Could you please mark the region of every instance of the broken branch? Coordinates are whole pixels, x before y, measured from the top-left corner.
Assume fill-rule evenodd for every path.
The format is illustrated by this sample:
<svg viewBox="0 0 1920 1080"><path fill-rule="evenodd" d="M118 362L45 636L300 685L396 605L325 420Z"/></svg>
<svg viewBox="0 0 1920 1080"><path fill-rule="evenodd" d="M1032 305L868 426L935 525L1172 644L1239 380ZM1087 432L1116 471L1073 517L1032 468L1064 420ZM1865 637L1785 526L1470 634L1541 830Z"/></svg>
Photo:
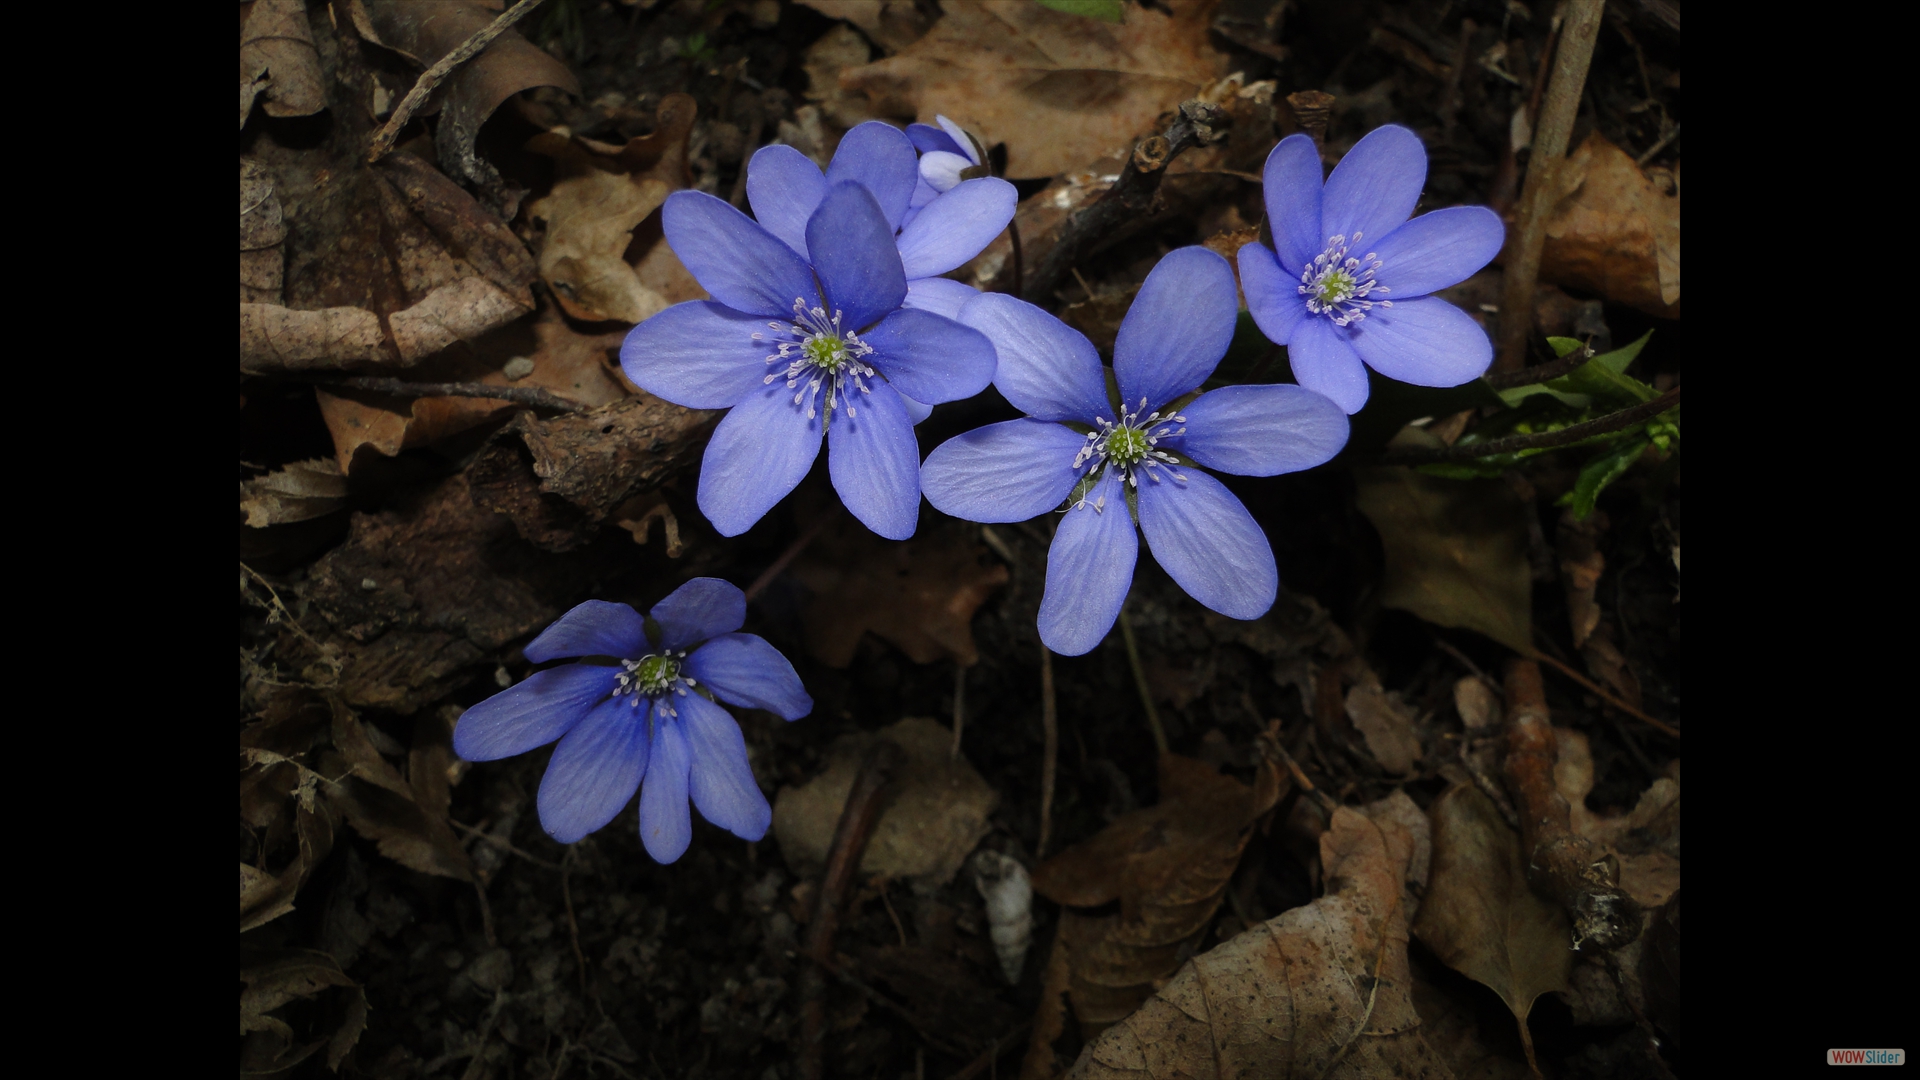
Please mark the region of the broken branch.
<svg viewBox="0 0 1920 1080"><path fill-rule="evenodd" d="M1381 455L1377 462L1388 465L1413 465L1468 460L1531 449L1565 446L1594 436L1622 430L1659 415L1680 404L1681 388L1676 387L1655 400L1595 419L1553 431L1515 436L1478 443L1441 448L1408 447L1398 448Z"/></svg>
<svg viewBox="0 0 1920 1080"><path fill-rule="evenodd" d="M540 4L543 0L521 0L491 23L424 71L411 89L398 105L385 125L377 132L370 145L367 161L376 162L392 150L399 134L432 91L459 65L477 55L516 22Z"/></svg>

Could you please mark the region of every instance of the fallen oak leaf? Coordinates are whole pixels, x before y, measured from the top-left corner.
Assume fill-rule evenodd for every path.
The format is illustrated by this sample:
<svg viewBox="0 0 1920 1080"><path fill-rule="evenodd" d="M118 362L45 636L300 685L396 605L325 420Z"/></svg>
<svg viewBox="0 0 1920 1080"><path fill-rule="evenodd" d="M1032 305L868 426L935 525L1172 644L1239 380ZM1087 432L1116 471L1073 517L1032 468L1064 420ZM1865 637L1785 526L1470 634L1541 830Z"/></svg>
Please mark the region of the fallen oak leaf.
<svg viewBox="0 0 1920 1080"><path fill-rule="evenodd" d="M923 664L950 657L966 667L978 661L971 630L971 617L983 602L1009 579L1009 570L976 541L978 527L948 519L904 542L881 539L850 516L839 515L794 563L793 575L815 595L802 614L811 654L829 666L843 668L850 664L862 633L870 631L899 648L912 661Z"/></svg>
<svg viewBox="0 0 1920 1080"><path fill-rule="evenodd" d="M239 126L243 129L257 99L264 99L263 110L271 117L307 116L327 108L323 73L308 21L307 4L302 0L253 0L240 6L240 95Z"/></svg>
<svg viewBox="0 0 1920 1080"><path fill-rule="evenodd" d="M1637 166L1631 157L1596 131L1558 167L1559 198L1548 216L1539 280L1584 291L1665 318L1680 318L1680 205L1677 170L1669 176L1671 191Z"/></svg>

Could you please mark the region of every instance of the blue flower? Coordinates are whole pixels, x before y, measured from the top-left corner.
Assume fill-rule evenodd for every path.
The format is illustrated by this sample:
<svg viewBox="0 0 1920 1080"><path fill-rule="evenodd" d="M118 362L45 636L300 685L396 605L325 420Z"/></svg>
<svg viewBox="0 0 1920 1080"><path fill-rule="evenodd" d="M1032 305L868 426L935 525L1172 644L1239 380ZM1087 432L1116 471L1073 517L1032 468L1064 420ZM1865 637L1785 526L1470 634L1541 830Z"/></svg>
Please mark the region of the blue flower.
<svg viewBox="0 0 1920 1080"><path fill-rule="evenodd" d="M962 183L964 171L979 168L985 164L978 141L963 129L943 115L936 115L938 127L917 123L908 126L906 134L921 154L918 165L919 180L910 203L909 214Z"/></svg>
<svg viewBox="0 0 1920 1080"><path fill-rule="evenodd" d="M523 652L532 663L579 656L577 663L548 668L465 711L454 732L453 749L467 761L487 761L510 757L559 740L539 789L536 803L543 828L559 842L574 842L608 824L640 788L640 833L648 853L663 864L679 859L691 840L689 797L705 819L747 840L760 839L771 821L771 810L753 777L742 732L731 716L697 689L731 705L764 709L791 721L809 713L813 704L790 663L763 638L742 632L746 600L740 589L720 579L696 577L650 609L654 633L629 605L595 600L578 605L545 630Z"/></svg>
<svg viewBox="0 0 1920 1080"><path fill-rule="evenodd" d="M622 346L622 368L638 386L670 402L693 408L729 409L705 451L697 504L722 535L738 535L753 525L807 475L829 430L831 481L850 511L877 534L896 540L913 535L919 504L918 450L911 426L927 405L971 396L988 385L996 362L988 339L920 302L968 286L929 277L961 265L1003 228L1014 196L971 180L928 205L910 227L895 234L918 176L907 137L883 124L869 122L848 133L825 175L790 147L763 148L750 162L748 184L758 223L711 195L685 190L669 197L662 212L665 234L677 256L714 299L677 304L636 326Z"/></svg>
<svg viewBox="0 0 1920 1080"><path fill-rule="evenodd" d="M1269 476L1309 468L1331 459L1348 439L1347 415L1326 397L1294 385L1233 386L1187 397L1212 373L1232 339L1237 309L1233 272L1224 257L1191 246L1168 254L1145 280L1117 335L1113 366L1123 409L1111 407L1098 354L1088 339L1038 308L1002 294L982 294L962 309L962 319L994 339L1001 359L994 384L1027 418L987 426L949 440L930 454L922 470L926 494L935 507L954 516L981 522L1014 522L1046 512L1075 495L1053 539L1039 617L1040 637L1054 652L1077 656L1097 646L1114 623L1131 584L1138 551L1132 509L1156 560L1182 588L1205 606L1235 619L1254 619L1270 608L1279 587L1276 564L1266 537L1237 498L1194 463L1235 475Z"/></svg>
<svg viewBox="0 0 1920 1080"><path fill-rule="evenodd" d="M1497 214L1483 207L1453 207L1408 220L1421 194L1428 162L1418 137L1403 127L1387 126L1371 132L1349 151L1322 186L1320 155L1307 135L1290 136L1273 149L1263 170L1264 193L1275 249L1253 242L1238 251L1241 281L1251 315L1268 338L1286 346L1298 384L1330 397L1351 414L1366 403L1370 389L1363 364L1395 380L1422 386L1455 386L1481 375L1492 361L1492 346L1483 329L1457 307L1429 294L1462 281L1488 263L1503 246L1504 228Z"/></svg>

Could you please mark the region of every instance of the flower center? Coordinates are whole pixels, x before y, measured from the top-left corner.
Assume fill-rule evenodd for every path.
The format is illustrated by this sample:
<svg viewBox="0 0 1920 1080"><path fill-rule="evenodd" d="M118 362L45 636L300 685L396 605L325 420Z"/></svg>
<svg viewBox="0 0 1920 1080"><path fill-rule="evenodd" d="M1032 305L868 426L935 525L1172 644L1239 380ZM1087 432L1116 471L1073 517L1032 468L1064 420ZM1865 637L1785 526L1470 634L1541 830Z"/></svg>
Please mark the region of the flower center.
<svg viewBox="0 0 1920 1080"><path fill-rule="evenodd" d="M844 404L849 418L856 414L849 396L854 389L864 394L872 393L864 380L875 377L877 371L863 359L874 351L852 331L841 329L842 313L836 309L830 318L822 306L809 307L803 299L795 298L793 322L768 322L776 351L765 358L768 365L786 363L785 371L777 370L765 376L764 385L784 378L787 389L796 391L792 403L805 406L808 419L823 411L829 418L836 404ZM751 336L754 341L768 341L768 335L757 332Z"/></svg>
<svg viewBox="0 0 1920 1080"><path fill-rule="evenodd" d="M1137 488L1139 476L1144 474L1157 483L1164 474L1180 482L1187 478L1175 468L1178 462L1174 456L1157 448L1160 440L1186 434L1185 418L1169 410L1164 414L1156 411L1142 418L1141 413L1146 411L1147 401L1144 397L1137 408L1122 415L1117 423L1096 416L1099 429L1087 434L1087 441L1076 454L1072 465L1076 471L1092 463L1086 479L1096 479L1103 466L1119 469L1123 481ZM1073 508L1085 505L1084 497ZM1096 512L1105 508L1095 504Z"/></svg>
<svg viewBox="0 0 1920 1080"><path fill-rule="evenodd" d="M650 654L635 660L621 660L624 671L616 676L617 684L612 696L633 695L632 704L637 708L642 698L661 699L673 694L684 696L688 687L697 681L682 674L682 666L687 652L666 651L659 654ZM678 714L662 700L657 706L668 715Z"/></svg>
<svg viewBox="0 0 1920 1080"><path fill-rule="evenodd" d="M1349 255L1350 249L1361 241L1363 234L1356 232L1350 240L1344 235L1330 236L1327 248L1303 270L1298 292L1305 296L1309 313L1328 316L1338 327L1360 322L1375 305L1391 309L1392 301L1367 299L1373 295L1385 295L1389 290L1374 279L1383 264L1372 251L1358 258Z"/></svg>

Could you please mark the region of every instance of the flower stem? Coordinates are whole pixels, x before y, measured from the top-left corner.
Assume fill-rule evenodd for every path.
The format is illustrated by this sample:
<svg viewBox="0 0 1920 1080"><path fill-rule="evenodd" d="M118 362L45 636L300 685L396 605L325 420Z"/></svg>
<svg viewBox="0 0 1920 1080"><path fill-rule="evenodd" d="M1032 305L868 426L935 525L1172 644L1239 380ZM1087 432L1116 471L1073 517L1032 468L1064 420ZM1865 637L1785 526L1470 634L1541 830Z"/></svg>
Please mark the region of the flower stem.
<svg viewBox="0 0 1920 1080"><path fill-rule="evenodd" d="M1042 642L1041 649L1041 666L1042 720L1044 743L1041 782L1040 828L1035 854L1036 861L1045 858L1051 827L1051 809L1055 788L1058 747L1058 731L1056 698L1050 650Z"/></svg>
<svg viewBox="0 0 1920 1080"><path fill-rule="evenodd" d="M1680 405L1681 387L1675 387L1658 398L1633 407L1554 431L1512 436L1469 445L1430 449L1416 447L1400 448L1381 455L1378 464L1416 465L1468 460L1530 449L1563 446L1595 436L1621 430L1659 415Z"/></svg>
<svg viewBox="0 0 1920 1080"><path fill-rule="evenodd" d="M1153 703L1148 683L1140 657L1134 632L1124 606L1118 618L1129 662L1140 698L1158 751L1163 755L1169 753L1170 747Z"/></svg>

